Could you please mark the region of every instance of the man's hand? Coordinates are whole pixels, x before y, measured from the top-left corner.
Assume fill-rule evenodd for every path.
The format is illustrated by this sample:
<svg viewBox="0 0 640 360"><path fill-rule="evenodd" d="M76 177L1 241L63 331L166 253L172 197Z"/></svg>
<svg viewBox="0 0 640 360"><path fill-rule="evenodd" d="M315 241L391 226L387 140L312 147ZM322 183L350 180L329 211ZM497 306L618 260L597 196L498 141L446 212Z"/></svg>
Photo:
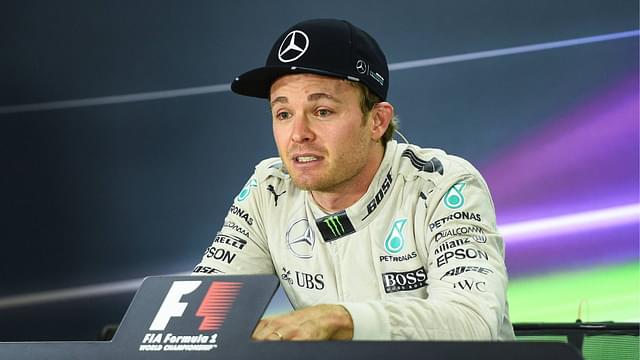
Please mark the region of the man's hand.
<svg viewBox="0 0 640 360"><path fill-rule="evenodd" d="M254 331L252 338L255 340L270 340L274 341L285 340L350 340L353 336L353 322L349 313L345 308L339 305L330 305L324 304L310 307L295 311L285 315L268 318L261 320Z"/></svg>

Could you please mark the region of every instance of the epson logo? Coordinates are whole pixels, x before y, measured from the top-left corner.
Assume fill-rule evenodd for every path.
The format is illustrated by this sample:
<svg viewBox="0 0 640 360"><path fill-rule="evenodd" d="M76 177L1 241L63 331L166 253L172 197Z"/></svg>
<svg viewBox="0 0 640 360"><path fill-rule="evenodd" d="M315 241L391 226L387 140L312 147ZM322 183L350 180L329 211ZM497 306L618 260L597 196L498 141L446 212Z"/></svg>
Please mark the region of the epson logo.
<svg viewBox="0 0 640 360"><path fill-rule="evenodd" d="M376 210L378 205L381 203L389 189L393 181L391 173L391 169L390 169L381 187L378 191L374 197L367 206L367 215L361 219L364 220Z"/></svg>
<svg viewBox="0 0 640 360"><path fill-rule="evenodd" d="M473 259L478 258L486 260L489 258L487 253L473 248L468 248L464 249L460 248L453 251L448 251L441 255L437 259L437 268L448 263L449 259L453 258L461 260L464 259Z"/></svg>
<svg viewBox="0 0 640 360"><path fill-rule="evenodd" d="M386 294L401 291L411 291L426 286L426 282L427 278L426 271L423 267L419 268L411 271L403 272L393 272L383 273L382 277Z"/></svg>
<svg viewBox="0 0 640 360"><path fill-rule="evenodd" d="M221 248L217 248L213 246L209 246L205 252L204 256L208 258L214 258L212 259L223 261L229 264L231 264L236 256L237 255L226 250Z"/></svg>
<svg viewBox="0 0 640 360"><path fill-rule="evenodd" d="M481 218L480 214L478 214L462 211L458 211L451 214L446 217L439 219L429 224L429 227L431 231L441 226L451 220L474 220L481 223Z"/></svg>

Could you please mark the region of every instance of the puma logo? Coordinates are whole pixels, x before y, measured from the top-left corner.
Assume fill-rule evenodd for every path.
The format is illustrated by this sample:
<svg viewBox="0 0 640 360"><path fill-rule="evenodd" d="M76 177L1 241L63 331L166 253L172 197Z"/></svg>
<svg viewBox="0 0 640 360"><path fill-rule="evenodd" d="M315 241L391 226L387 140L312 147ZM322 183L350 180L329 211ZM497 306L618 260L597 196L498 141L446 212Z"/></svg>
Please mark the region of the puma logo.
<svg viewBox="0 0 640 360"><path fill-rule="evenodd" d="M278 198L283 194L287 192L285 191L284 191L281 193L280 194L276 193L275 188L272 186L274 185L268 185L267 188L267 190L271 192L273 194L274 198L275 205L277 208Z"/></svg>

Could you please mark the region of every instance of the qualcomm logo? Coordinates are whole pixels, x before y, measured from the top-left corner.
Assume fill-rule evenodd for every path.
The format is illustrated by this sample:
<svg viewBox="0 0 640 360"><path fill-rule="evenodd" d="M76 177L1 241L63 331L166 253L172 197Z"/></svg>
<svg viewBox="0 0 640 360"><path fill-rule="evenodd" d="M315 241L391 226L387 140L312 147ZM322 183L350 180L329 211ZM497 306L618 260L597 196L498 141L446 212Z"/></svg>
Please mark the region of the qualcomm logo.
<svg viewBox="0 0 640 360"><path fill-rule="evenodd" d="M403 249L404 245L404 239L403 230L406 224L407 220L406 218L396 219L393 224L391 229L388 234L385 241L385 249L387 253L394 254L398 253Z"/></svg>
<svg viewBox="0 0 640 360"><path fill-rule="evenodd" d="M237 194L236 200L239 202L246 200L249 196L251 192L251 189L257 187L257 182L256 180L252 178L245 185L238 195Z"/></svg>
<svg viewBox="0 0 640 360"><path fill-rule="evenodd" d="M452 186L446 194L444 198L444 203L447 208L454 209L458 209L462 207L464 203L464 197L462 191L466 184L463 182L458 182Z"/></svg>

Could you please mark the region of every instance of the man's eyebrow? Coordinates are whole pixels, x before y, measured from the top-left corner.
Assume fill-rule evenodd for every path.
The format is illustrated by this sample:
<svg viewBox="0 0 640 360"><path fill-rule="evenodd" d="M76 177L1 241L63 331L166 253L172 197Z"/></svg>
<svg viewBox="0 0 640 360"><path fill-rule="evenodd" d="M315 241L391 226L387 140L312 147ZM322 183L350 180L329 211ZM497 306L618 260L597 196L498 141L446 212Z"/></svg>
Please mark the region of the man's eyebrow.
<svg viewBox="0 0 640 360"><path fill-rule="evenodd" d="M272 107L277 103L288 103L288 99L287 98L283 96L279 96L270 102L270 103Z"/></svg>
<svg viewBox="0 0 640 360"><path fill-rule="evenodd" d="M308 95L307 101L316 101L320 99L326 99L337 103L341 103L343 102L329 94L323 93L315 93ZM279 96L270 102L272 108L276 103L288 104L288 98L284 96Z"/></svg>
<svg viewBox="0 0 640 360"><path fill-rule="evenodd" d="M334 102L341 103L343 102L336 98L331 95L324 93L313 93L308 96L308 100L310 101L314 101L319 99L324 98Z"/></svg>

